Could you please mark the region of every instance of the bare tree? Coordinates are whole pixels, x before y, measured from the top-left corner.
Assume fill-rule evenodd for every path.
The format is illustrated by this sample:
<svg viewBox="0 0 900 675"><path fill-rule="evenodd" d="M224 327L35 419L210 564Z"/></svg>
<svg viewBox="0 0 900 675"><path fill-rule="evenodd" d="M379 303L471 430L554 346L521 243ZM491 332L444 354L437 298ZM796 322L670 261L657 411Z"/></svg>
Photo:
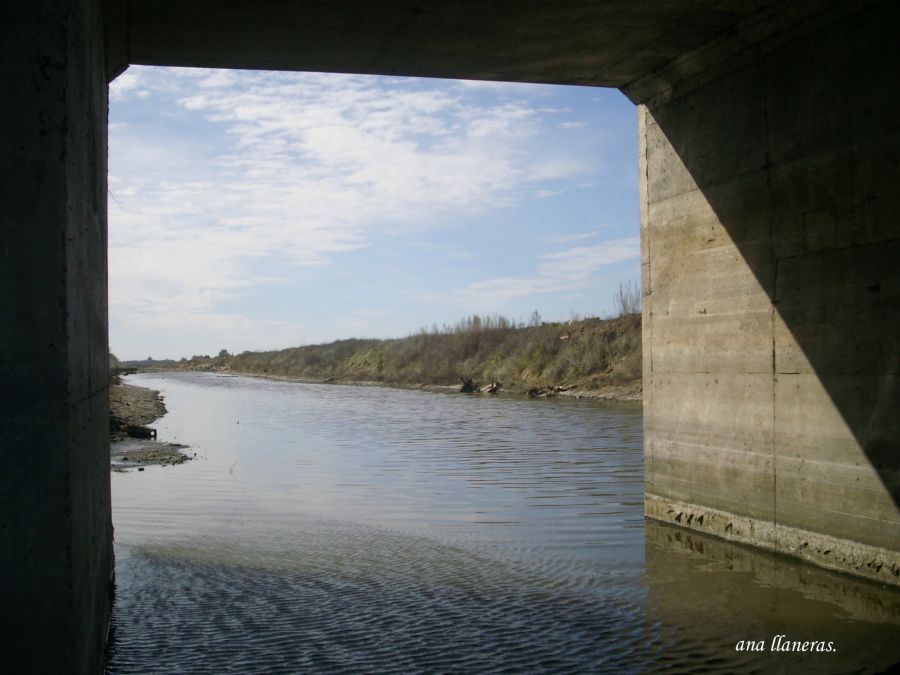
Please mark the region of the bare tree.
<svg viewBox="0 0 900 675"><path fill-rule="evenodd" d="M620 283L614 301L618 316L622 316L640 313L642 305L640 304L642 299L640 286L635 281L630 281L626 283Z"/></svg>

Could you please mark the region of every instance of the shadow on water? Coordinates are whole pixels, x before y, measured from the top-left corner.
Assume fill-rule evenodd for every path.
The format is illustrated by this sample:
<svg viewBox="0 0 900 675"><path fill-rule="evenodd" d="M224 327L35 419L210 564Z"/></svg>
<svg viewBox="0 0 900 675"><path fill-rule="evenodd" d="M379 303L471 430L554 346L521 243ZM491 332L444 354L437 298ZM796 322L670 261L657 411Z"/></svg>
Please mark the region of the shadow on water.
<svg viewBox="0 0 900 675"><path fill-rule="evenodd" d="M647 617L673 647L670 655L674 664L685 657L683 644L700 641L720 652L735 654L738 641L764 642L765 652L745 652L742 657L746 671L838 673L879 672L900 663L900 645L896 640L900 626L900 591L821 569L772 553L764 552L647 519L645 546L646 559ZM790 641L832 642L832 652L772 652L772 639L779 635Z"/></svg>
<svg viewBox="0 0 900 675"><path fill-rule="evenodd" d="M119 588L109 673L145 672L149 663L157 673L262 672L544 672L577 673L669 672L878 673L900 662L900 645L896 640L900 616L900 594L872 584L648 520L645 539L646 569L642 579L599 578L578 581L545 576L530 565L496 559L422 538L344 524L310 523L296 528L290 541L266 550L203 543L119 550ZM779 634L792 641L832 642L831 653L776 653L770 643ZM765 652L736 651L739 640L763 641Z"/></svg>
<svg viewBox="0 0 900 675"><path fill-rule="evenodd" d="M371 528L317 522L297 529L295 541L304 542L300 550L285 544L283 551L210 547L151 547L125 552L119 562L123 575L110 672L133 672L151 663L158 672L219 672L228 668L243 672L515 672L523 669L556 672L614 671L640 661L638 641L619 639L626 634L636 638L641 629L640 608L593 591L583 592L541 577L525 567L499 562L465 550Z"/></svg>
<svg viewBox="0 0 900 675"><path fill-rule="evenodd" d="M121 577L115 620L115 639L110 650L110 673L143 672L148 663L158 673L264 672L269 673L318 672L505 672L616 673L658 670L667 651L657 632L646 630L641 589L630 582L624 589L607 580L576 584L537 573L528 565L499 561L462 549L375 529L320 523L295 532L304 550L269 551L264 557L259 550L196 546L143 548L121 552L118 563ZM735 661L697 642L686 652L700 663L736 665Z"/></svg>

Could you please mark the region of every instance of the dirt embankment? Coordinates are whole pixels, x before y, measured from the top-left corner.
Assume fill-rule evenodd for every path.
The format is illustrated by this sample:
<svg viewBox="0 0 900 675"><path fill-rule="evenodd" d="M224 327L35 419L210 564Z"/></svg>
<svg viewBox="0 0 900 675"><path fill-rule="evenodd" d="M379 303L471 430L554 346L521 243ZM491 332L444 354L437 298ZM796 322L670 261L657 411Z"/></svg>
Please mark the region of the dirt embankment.
<svg viewBox="0 0 900 675"><path fill-rule="evenodd" d="M147 426L165 414L167 409L158 391L114 381L110 388L110 455L112 469L116 471L124 471L130 468L137 468L140 472L147 465L161 465L165 466L183 463L192 457L182 452L184 445L156 441L156 431Z"/></svg>
<svg viewBox="0 0 900 675"><path fill-rule="evenodd" d="M165 405L158 391L143 387L122 383L113 383L110 388L110 430L113 435L121 439L128 435L127 431L129 427L143 427L152 423L167 412Z"/></svg>
<svg viewBox="0 0 900 675"><path fill-rule="evenodd" d="M269 352L247 352L232 356L224 350L216 357L197 357L180 362L172 369L231 373L310 382L354 384L364 383L417 388L455 387L466 393L513 393L535 398L562 396L616 400L641 400L641 315L629 314L613 319L584 319L570 322L517 325L502 317L472 317L456 326L389 340L352 339Z"/></svg>

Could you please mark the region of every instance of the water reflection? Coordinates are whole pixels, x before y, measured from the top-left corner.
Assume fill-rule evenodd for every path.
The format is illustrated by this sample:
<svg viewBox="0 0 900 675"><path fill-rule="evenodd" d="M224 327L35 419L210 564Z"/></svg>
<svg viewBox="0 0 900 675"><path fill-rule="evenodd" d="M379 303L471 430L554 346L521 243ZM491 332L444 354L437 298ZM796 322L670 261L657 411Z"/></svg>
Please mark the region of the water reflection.
<svg viewBox="0 0 900 675"><path fill-rule="evenodd" d="M721 654L731 654L748 671L837 673L878 672L900 662L900 593L874 583L824 570L778 555L760 551L650 520L645 525L645 553L648 621L652 622L674 647L676 662L684 639L700 640ZM815 646L807 645L811 651L798 653L773 651L772 640L780 635L786 636L781 642L832 642L833 652L817 652ZM764 652L736 652L739 641L763 642Z"/></svg>
<svg viewBox="0 0 900 675"><path fill-rule="evenodd" d="M109 672L199 673L240 672L746 672L814 668L816 672L870 672L900 657L888 636L897 633L897 594L825 572L643 520L641 408L588 402L491 399L364 387L321 386L196 374L135 378L164 392L170 412L158 425L161 438L190 444L200 459L185 465L112 476L118 577ZM840 650L828 659L736 652L738 639L768 640L779 632L798 639L834 640Z"/></svg>

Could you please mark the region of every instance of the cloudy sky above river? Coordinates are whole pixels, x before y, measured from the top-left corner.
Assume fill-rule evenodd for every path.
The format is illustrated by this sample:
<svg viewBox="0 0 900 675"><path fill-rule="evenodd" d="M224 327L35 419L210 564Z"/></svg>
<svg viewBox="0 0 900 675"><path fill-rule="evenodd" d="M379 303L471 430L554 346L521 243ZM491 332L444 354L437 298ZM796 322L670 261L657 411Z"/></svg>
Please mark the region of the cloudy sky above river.
<svg viewBox="0 0 900 675"><path fill-rule="evenodd" d="M499 313L525 321L535 308L547 320L611 313L617 284L639 279L636 115L633 107L617 90L364 76L132 67L111 85L109 189L110 338L112 351L123 358L175 358L227 350L270 349L351 337L397 337L474 313Z"/></svg>

